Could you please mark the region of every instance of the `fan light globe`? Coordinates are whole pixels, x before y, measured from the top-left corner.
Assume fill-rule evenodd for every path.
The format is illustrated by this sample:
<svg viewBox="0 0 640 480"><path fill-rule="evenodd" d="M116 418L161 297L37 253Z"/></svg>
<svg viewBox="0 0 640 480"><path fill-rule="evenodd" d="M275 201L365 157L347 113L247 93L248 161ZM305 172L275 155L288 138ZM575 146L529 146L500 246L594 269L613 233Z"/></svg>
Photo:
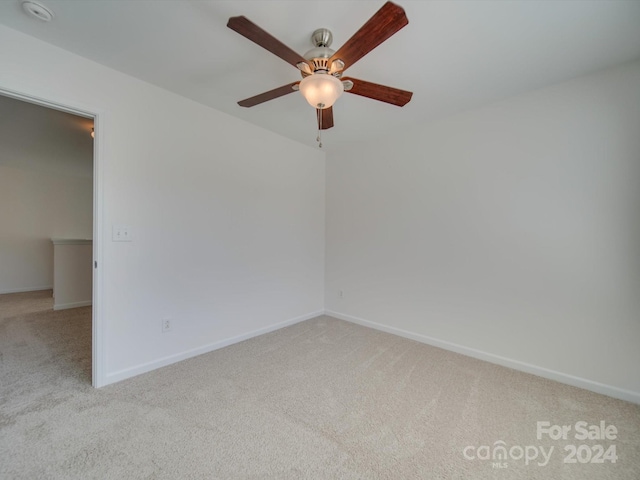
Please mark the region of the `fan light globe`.
<svg viewBox="0 0 640 480"><path fill-rule="evenodd" d="M317 72L306 77L300 82L299 87L300 92L311 106L318 109L323 109L331 107L344 91L343 83L337 78L329 74Z"/></svg>

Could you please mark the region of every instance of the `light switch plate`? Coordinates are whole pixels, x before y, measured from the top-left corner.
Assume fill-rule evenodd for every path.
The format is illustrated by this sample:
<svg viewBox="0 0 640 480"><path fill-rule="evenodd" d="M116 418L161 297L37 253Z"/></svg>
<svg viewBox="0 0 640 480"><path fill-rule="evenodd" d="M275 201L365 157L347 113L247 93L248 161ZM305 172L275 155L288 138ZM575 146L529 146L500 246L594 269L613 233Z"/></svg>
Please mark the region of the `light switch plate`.
<svg viewBox="0 0 640 480"><path fill-rule="evenodd" d="M124 225L114 225L112 233L112 240L116 242L131 242L132 238L131 227Z"/></svg>

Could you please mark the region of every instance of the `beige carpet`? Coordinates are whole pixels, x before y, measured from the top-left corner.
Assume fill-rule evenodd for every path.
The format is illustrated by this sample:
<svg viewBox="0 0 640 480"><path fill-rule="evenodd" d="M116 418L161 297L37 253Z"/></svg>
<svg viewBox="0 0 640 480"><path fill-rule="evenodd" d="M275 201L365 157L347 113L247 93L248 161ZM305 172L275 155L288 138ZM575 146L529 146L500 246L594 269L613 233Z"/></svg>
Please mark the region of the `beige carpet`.
<svg viewBox="0 0 640 480"><path fill-rule="evenodd" d="M521 479L640 479L640 407L632 404L539 378L327 317L320 317L98 390L90 387L90 308L52 312L50 292L0 295L0 479ZM598 425L603 421L617 428L616 440L575 440L575 423L581 421ZM566 440L536 439L536 421L573 426ZM610 453L615 445L617 462L579 463L600 458L598 445ZM507 459L483 459L501 451L497 446L506 446ZM577 456L571 457L567 445L575 445Z"/></svg>

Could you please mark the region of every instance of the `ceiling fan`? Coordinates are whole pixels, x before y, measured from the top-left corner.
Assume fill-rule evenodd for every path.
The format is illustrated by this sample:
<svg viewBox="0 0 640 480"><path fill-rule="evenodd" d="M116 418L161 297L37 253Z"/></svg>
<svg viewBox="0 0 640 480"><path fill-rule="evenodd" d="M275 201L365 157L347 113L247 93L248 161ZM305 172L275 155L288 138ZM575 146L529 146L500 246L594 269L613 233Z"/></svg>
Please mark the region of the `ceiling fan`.
<svg viewBox="0 0 640 480"><path fill-rule="evenodd" d="M403 9L391 2L387 2L337 51L330 49L333 34L326 28L315 30L311 37L314 47L303 56L295 52L258 26L243 16L230 17L228 27L279 57L300 70L302 77L301 81L293 82L238 102L241 107L251 107L299 90L311 106L317 109L318 130L324 130L334 126L332 105L344 91L398 106L403 106L411 100L412 92L381 85L354 78L341 77L345 70L408 24L408 20Z"/></svg>

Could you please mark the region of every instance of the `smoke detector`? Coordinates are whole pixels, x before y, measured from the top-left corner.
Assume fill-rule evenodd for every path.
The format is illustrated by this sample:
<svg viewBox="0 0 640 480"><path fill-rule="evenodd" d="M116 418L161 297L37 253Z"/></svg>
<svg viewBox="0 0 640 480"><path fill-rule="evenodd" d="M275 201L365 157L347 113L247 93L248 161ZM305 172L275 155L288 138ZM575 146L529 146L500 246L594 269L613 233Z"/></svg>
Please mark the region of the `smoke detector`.
<svg viewBox="0 0 640 480"><path fill-rule="evenodd" d="M22 4L23 9L27 15L45 22L50 22L54 17L54 13L50 9L39 3L32 1L24 1Z"/></svg>

